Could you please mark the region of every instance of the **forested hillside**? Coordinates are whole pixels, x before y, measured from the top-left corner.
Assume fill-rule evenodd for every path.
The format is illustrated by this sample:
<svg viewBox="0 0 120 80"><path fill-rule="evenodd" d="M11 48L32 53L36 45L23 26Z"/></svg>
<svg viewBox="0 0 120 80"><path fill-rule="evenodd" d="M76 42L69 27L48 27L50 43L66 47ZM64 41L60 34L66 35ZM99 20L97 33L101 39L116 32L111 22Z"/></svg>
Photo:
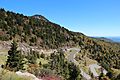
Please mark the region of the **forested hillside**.
<svg viewBox="0 0 120 80"><path fill-rule="evenodd" d="M21 42L25 42L32 46L34 46L36 45L43 48L56 48L64 46L73 46L77 45L77 42L78 44L80 38L78 38L80 34L81 37L83 35L79 33L75 33L68 30L63 27L62 27L59 25L51 22L47 20L47 19L40 15L29 16L25 16L22 14L15 13L7 11L7 12L2 9L0 11L0 40L4 40L5 41L15 39Z"/></svg>
<svg viewBox="0 0 120 80"><path fill-rule="evenodd" d="M81 48L80 53L83 55L85 55L90 58L96 60L104 66L108 68L113 68L120 69L120 44L118 43L113 43L95 39L88 37L81 33L69 31L69 30L59 25L52 22L51 22L44 17L40 15L29 16L25 16L22 14L21 14L3 10L5 9L0 9L0 40L5 41L13 40L13 39L19 42L24 42L30 45L31 46L36 46L43 49L56 49L62 47L74 47L79 46L80 50Z"/></svg>

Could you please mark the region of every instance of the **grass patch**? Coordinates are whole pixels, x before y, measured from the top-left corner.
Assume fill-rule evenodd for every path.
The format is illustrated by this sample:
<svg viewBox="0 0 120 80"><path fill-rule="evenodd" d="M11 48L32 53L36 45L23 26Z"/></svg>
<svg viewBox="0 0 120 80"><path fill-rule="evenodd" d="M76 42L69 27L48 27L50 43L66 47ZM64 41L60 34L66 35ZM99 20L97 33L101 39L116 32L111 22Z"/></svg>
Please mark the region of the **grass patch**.
<svg viewBox="0 0 120 80"><path fill-rule="evenodd" d="M0 80L32 80L32 78L30 77L24 76L20 76L15 73L16 72L11 72L7 70L1 69L0 70Z"/></svg>
<svg viewBox="0 0 120 80"><path fill-rule="evenodd" d="M0 65L5 64L5 63L7 59L8 50L0 50Z"/></svg>
<svg viewBox="0 0 120 80"><path fill-rule="evenodd" d="M89 58L87 57L85 58L86 62L86 63L88 66L92 64L97 64L97 61Z"/></svg>
<svg viewBox="0 0 120 80"><path fill-rule="evenodd" d="M100 69L96 69L95 67L95 71L98 72L96 73L100 75L101 71Z"/></svg>
<svg viewBox="0 0 120 80"><path fill-rule="evenodd" d="M113 72L116 76L120 74L120 70L118 69L116 69L112 68Z"/></svg>
<svg viewBox="0 0 120 80"><path fill-rule="evenodd" d="M0 50L0 54L2 52L7 53L9 51L7 50Z"/></svg>
<svg viewBox="0 0 120 80"><path fill-rule="evenodd" d="M36 59L38 60L36 61L38 65L41 61L42 66L44 64L48 64L49 61L45 59L41 58L38 58L40 59Z"/></svg>
<svg viewBox="0 0 120 80"><path fill-rule="evenodd" d="M5 64L6 60L7 60L7 56L3 55L0 55L0 65Z"/></svg>
<svg viewBox="0 0 120 80"><path fill-rule="evenodd" d="M87 66L83 66L82 68L85 73L89 74L89 68Z"/></svg>

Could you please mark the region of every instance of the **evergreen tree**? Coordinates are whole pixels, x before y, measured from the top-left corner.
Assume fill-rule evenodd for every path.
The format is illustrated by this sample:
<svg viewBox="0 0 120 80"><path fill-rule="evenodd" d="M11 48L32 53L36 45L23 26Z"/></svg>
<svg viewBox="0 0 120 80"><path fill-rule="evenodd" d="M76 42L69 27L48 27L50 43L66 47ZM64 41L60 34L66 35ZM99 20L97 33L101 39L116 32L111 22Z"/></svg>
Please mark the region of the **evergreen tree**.
<svg viewBox="0 0 120 80"><path fill-rule="evenodd" d="M36 64L37 57L37 53L31 49L30 50L30 51L26 57L28 61L28 63L32 64Z"/></svg>
<svg viewBox="0 0 120 80"><path fill-rule="evenodd" d="M14 41L13 40L10 50L8 52L8 58L6 64L6 68L12 71L18 71L19 69L23 69L23 63L24 65L23 61L23 57L24 58L22 54L21 55L20 51L17 50L17 43Z"/></svg>
<svg viewBox="0 0 120 80"><path fill-rule="evenodd" d="M70 74L69 80L81 80L80 70L79 69L74 63L70 63L69 66L69 76Z"/></svg>
<svg viewBox="0 0 120 80"><path fill-rule="evenodd" d="M69 64L66 60L65 62L63 70L64 70L63 73L64 71L64 75L62 76L66 77L64 78L68 80L70 76L69 73L69 67L68 69Z"/></svg>

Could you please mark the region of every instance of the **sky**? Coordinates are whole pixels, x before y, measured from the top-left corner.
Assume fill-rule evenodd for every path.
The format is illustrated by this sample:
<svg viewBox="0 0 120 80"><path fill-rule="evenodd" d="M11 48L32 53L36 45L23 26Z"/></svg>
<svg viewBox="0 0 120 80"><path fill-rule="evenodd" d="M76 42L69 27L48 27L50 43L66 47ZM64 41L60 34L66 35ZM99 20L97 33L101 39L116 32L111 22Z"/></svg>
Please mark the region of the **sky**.
<svg viewBox="0 0 120 80"><path fill-rule="evenodd" d="M81 32L88 36L99 36L103 37L110 36L120 36L120 0L0 0L0 8L4 8L6 10L12 11L17 13L21 13L25 15L30 16L37 14L43 15L44 16L49 20L62 26L72 31L79 32Z"/></svg>

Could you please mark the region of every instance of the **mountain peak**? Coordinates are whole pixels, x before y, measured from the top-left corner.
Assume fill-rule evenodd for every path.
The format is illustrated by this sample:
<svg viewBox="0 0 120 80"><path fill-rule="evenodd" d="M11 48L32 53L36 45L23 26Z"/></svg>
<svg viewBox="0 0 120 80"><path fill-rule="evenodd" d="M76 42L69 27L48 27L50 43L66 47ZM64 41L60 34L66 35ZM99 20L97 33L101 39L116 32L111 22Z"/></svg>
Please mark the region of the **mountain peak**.
<svg viewBox="0 0 120 80"><path fill-rule="evenodd" d="M50 21L43 16L38 14L31 16L34 17L34 18L42 20L46 22L48 22Z"/></svg>

